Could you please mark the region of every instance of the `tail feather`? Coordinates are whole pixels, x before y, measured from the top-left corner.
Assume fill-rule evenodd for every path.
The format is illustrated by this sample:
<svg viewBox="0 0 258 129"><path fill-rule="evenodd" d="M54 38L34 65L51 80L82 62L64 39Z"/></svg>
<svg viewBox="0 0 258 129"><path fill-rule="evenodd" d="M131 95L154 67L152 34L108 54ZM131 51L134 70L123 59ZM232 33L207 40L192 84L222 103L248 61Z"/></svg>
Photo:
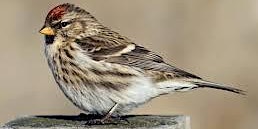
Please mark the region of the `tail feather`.
<svg viewBox="0 0 258 129"><path fill-rule="evenodd" d="M196 85L197 86L192 88L192 89L201 88L210 88L222 90L231 92L243 95L246 95L246 91L244 91L240 89L235 88L221 84L211 82L203 80L195 79L197 80L191 80L190 82Z"/></svg>

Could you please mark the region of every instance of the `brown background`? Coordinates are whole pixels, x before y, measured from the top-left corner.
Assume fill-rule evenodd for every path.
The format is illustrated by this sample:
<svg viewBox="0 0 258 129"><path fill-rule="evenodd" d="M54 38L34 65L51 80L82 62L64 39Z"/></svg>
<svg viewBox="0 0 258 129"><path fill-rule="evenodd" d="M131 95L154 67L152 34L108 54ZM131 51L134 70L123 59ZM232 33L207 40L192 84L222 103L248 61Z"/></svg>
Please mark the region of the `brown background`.
<svg viewBox="0 0 258 129"><path fill-rule="evenodd" d="M191 92L168 95L157 98L131 113L150 114L162 114L166 115L179 114L191 115L191 122L193 129L255 129L258 125L258 64L258 1L252 0L86 0L74 1L70 1L86 9L97 17L101 22L115 30L129 37L139 44L143 45L152 50L160 54L170 63L209 80L233 85L248 91L248 96L245 97L234 94L208 89L202 89ZM38 32L42 25L48 10L58 4L69 1L54 0L35 1L37 0L2 0L0 3L0 14L1 18L0 31L1 42L0 53L0 123L2 124L15 117L24 115L47 114L77 114L81 112L68 101L58 88L53 79L44 56L43 47L43 38Z"/></svg>

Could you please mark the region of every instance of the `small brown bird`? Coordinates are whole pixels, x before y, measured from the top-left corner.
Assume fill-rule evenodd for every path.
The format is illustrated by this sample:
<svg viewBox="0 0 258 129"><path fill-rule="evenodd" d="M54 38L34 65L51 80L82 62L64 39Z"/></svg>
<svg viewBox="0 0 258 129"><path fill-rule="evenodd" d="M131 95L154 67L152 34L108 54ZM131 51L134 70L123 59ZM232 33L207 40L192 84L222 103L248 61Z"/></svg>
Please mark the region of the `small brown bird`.
<svg viewBox="0 0 258 129"><path fill-rule="evenodd" d="M129 39L115 32L104 26L88 12L83 9L72 4L66 3L53 8L48 14L43 27L39 32L45 35L45 52L48 62L50 68L58 85L69 100L79 108L89 114L98 114L103 115L103 118L97 121L103 122L112 116L116 116L120 114L125 113L143 104L160 95L176 92L189 91L201 88L213 88L233 92L239 94L244 94L244 91L231 87L207 81L197 76L179 69L164 62L163 58L151 51L135 43Z"/></svg>

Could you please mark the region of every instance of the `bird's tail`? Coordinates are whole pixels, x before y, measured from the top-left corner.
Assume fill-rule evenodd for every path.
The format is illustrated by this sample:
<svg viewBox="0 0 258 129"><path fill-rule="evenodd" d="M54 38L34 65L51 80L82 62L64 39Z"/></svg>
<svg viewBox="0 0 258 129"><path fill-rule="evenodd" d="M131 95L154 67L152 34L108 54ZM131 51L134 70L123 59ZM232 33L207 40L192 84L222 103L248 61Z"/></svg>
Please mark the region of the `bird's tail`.
<svg viewBox="0 0 258 129"><path fill-rule="evenodd" d="M222 90L232 92L238 94L245 95L246 93L245 91L235 88L225 85L212 82L203 80L201 79L182 79L184 80L171 81L173 80L161 83L158 84L159 90L160 88L161 93L168 93L172 91L180 91L178 92L189 91L194 89L205 88L210 88Z"/></svg>
<svg viewBox="0 0 258 129"><path fill-rule="evenodd" d="M194 84L196 86L191 89L204 88L210 88L222 90L231 92L243 95L246 95L246 91L240 90L242 89L233 88L233 87L222 84L220 84L208 81L197 79L189 79L190 83Z"/></svg>

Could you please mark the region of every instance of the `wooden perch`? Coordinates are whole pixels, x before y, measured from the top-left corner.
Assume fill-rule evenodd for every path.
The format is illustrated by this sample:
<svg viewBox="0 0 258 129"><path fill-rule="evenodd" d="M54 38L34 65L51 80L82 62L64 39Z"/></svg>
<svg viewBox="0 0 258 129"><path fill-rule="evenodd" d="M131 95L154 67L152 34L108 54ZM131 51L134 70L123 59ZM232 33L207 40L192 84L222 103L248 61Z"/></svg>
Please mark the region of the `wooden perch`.
<svg viewBox="0 0 258 129"><path fill-rule="evenodd" d="M178 115L176 116L168 116L146 115L130 115L124 116L120 119L114 120L109 123L110 124L100 125L85 125L85 121L92 118L92 116L86 115L80 115L78 116L34 116L22 117L9 122L2 127L3 128L28 129L36 128L41 129L60 129L58 128L65 129L99 129L125 129L123 128L132 129L190 129L190 118L187 116Z"/></svg>

